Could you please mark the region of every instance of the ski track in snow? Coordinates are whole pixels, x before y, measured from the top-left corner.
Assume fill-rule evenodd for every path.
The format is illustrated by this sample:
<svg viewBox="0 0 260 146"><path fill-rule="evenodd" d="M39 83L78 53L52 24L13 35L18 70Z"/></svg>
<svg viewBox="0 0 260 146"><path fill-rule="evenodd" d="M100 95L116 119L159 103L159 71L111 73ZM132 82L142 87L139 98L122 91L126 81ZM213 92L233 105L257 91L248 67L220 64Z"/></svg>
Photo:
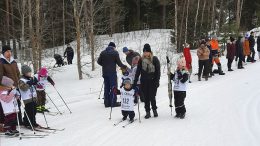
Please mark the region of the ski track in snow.
<svg viewBox="0 0 260 146"><path fill-rule="evenodd" d="M103 80L101 77L88 79L77 81L77 70L76 65L62 67L54 72L54 78L58 89L72 111L72 114L69 113L56 92L51 86L48 86L47 92L60 109L66 114L55 116L46 115L50 127L57 128L67 128L63 131L59 131L42 139L30 139L6 138L0 137L0 146L26 146L30 145L45 146L72 146L102 146L106 145L113 146L120 146L124 145L133 146L192 146L260 146L260 96L259 84L260 78L259 74L260 70L260 62L252 63L247 63L244 70L237 70L234 62L233 64L234 72L227 72L225 57L221 57L221 61L223 69L226 75L222 76L216 75L207 82L203 80L199 83L196 76L192 75L192 83L188 84L188 88L186 100L187 117L183 120L173 118L175 112L173 107L173 116L170 115L170 111L167 86L167 76L165 71L162 74L159 90L158 88L157 102L159 117L147 120L143 118L145 114L143 102L140 104L141 118L141 123L137 121L123 129L124 122L116 126L112 125L122 118L120 108L113 108L112 119L109 119L110 108L104 108L102 97L98 99L99 93ZM197 73L197 61L196 52L192 50L193 62L193 73ZM38 123L45 126L43 115L38 113L37 118ZM57 111L50 101L46 104L51 107L51 111ZM137 105L135 109L136 118L138 118ZM28 134L30 131L22 129Z"/></svg>

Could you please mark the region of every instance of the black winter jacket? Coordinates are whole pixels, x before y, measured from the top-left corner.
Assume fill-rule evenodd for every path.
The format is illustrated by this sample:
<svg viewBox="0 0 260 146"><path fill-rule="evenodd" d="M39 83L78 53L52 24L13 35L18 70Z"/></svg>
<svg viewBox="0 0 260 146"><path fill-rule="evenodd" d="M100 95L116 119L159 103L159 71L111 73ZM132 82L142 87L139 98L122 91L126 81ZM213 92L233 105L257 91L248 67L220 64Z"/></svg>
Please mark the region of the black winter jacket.
<svg viewBox="0 0 260 146"><path fill-rule="evenodd" d="M108 47L103 51L101 53L99 57L97 63L98 61L98 64L102 66L103 75L111 74L116 73L116 65L117 65L122 68L126 68L126 67L121 61L119 57L119 53L118 52L113 49L115 48L108 46L110 47Z"/></svg>
<svg viewBox="0 0 260 146"><path fill-rule="evenodd" d="M149 73L145 71L142 67L142 59L139 60L136 73L134 81L134 85L136 85L138 81L140 74L141 76L141 84L146 80L153 80L154 85L157 87L159 87L159 83L161 74L160 67L160 63L159 59L155 56L153 56L153 64L155 67L155 72L153 73Z"/></svg>
<svg viewBox="0 0 260 146"><path fill-rule="evenodd" d="M255 43L255 41L254 36L250 35L249 40L249 45L251 50L254 49Z"/></svg>
<svg viewBox="0 0 260 146"><path fill-rule="evenodd" d="M258 36L257 41L257 51L260 52L260 36Z"/></svg>

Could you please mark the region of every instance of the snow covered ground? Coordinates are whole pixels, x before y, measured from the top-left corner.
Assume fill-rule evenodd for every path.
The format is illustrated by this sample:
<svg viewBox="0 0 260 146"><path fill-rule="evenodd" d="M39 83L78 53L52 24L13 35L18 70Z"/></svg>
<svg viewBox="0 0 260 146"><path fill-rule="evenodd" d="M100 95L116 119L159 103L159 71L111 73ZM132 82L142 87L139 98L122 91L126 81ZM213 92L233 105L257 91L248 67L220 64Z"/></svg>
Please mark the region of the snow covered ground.
<svg viewBox="0 0 260 146"><path fill-rule="evenodd" d="M54 80L56 81L56 87L67 102L73 113L70 114L51 85L47 88L47 92L58 106L66 114L55 116L46 115L50 127L57 128L66 128L65 131L57 132L41 139L28 139L8 138L0 137L0 146L26 146L30 145L35 146L72 146L100 146L98 145L119 146L125 145L130 146L174 146L260 146L260 97L259 82L260 62L253 63L248 63L243 70L237 70L235 64L233 63L234 72L227 72L225 56L220 59L226 75L222 76L216 75L208 81L197 82L197 76L192 75L192 79L193 83L189 84L186 101L187 113L186 119L182 120L176 119L170 115L169 101L167 90L167 74L162 60L162 75L157 97L157 101L159 117L146 120L144 118L145 112L142 103L140 108L141 112L141 123L136 122L125 128L118 126L114 127L113 124L121 119L121 115L120 108L113 108L112 120L108 120L110 109L104 107L102 99L98 99L103 80L100 75L100 69L90 75L94 77L79 81L77 75L77 70L76 65L66 66L52 70ZM193 72L197 73L197 61L196 52L193 50ZM42 115L38 113L37 118L38 124L45 125L44 119ZM51 111L55 111L54 106L49 101L47 104L51 109ZM151 46L155 45L151 39L146 41L152 44ZM158 53L164 58L166 53ZM138 119L137 106L135 111ZM46 65L51 63L46 59ZM129 39L129 43L124 44L127 46L131 44ZM31 131L24 131L28 133Z"/></svg>

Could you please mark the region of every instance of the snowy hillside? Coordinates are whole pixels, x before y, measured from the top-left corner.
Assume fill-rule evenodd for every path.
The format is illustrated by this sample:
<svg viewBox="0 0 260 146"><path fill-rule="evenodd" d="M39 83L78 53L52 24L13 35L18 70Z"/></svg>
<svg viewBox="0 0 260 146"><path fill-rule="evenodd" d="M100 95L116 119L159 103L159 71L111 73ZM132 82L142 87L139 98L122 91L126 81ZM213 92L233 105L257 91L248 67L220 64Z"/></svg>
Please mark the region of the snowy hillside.
<svg viewBox="0 0 260 146"><path fill-rule="evenodd" d="M100 73L100 68L95 72L90 73L92 77L79 81L77 75L77 69L76 65L66 66L52 70L54 80L56 81L56 87L67 102L73 113L70 114L53 88L48 85L47 92L61 110L66 112L62 115L53 116L47 115L47 119L50 127L57 128L67 128L63 131L59 131L44 138L40 139L28 139L8 138L0 137L0 146L26 146L30 145L35 146L93 146L120 146L124 145L129 146L228 146L260 146L260 97L259 82L260 62L252 63L248 63L243 70L237 70L234 62L233 64L234 72L227 72L226 62L226 58L222 56L221 60L225 76L216 75L207 82L204 81L198 82L196 76L192 74L192 82L188 88L186 101L187 115L184 120L176 119L170 115L169 101L167 90L167 77L165 67L162 60L162 75L157 97L158 109L159 117L146 120L143 118L145 114L143 102L140 107L141 113L141 123L136 122L125 128L121 126L112 126L122 118L120 108L113 108L112 120L108 120L110 109L104 107L102 99L98 99L103 80ZM132 38L136 41L132 41L128 35L125 40L119 39L115 41L119 48L126 46L132 48L137 48L141 49L144 43L150 43L152 48L159 48L155 54L164 60L169 44L169 30L164 33L157 30L150 33L150 37L137 43L138 38ZM197 59L196 52L192 52L193 60L193 73L197 73ZM38 123L44 126L45 122L42 115L38 113L37 118ZM52 66L53 61L46 58L44 61L46 66ZM51 111L57 111L50 101L47 104ZM107 40L103 42L104 47L110 40ZM137 105L135 111L138 119ZM126 57L121 53L121 58ZM23 129L25 133L31 133ZM118 36L123 34L117 34ZM90 58L86 57L86 60Z"/></svg>

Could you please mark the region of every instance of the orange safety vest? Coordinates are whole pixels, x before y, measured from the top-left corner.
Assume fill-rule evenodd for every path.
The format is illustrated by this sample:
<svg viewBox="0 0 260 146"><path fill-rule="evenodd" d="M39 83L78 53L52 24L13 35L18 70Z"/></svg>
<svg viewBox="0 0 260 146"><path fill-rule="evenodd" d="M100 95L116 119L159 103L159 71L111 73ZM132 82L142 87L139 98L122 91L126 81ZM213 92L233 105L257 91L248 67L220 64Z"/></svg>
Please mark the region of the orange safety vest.
<svg viewBox="0 0 260 146"><path fill-rule="evenodd" d="M218 41L216 40L211 40L210 43L212 50L220 50Z"/></svg>

